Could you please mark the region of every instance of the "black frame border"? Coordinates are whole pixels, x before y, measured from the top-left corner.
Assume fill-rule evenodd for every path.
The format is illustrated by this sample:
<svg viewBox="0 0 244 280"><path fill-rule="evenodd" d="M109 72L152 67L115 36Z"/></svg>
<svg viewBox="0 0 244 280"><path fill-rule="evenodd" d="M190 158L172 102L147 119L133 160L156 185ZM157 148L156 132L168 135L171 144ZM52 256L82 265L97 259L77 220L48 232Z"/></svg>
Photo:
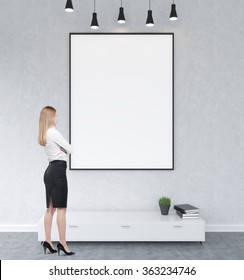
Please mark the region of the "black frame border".
<svg viewBox="0 0 244 280"><path fill-rule="evenodd" d="M171 35L172 37L172 168L71 168L71 155L69 155L69 170L166 170L170 171L174 170L174 115L174 62L174 33L170 32L155 32L151 33L147 32L131 32L127 33L123 32L94 32L96 33L83 32L75 33L77 32L71 33L69 33L69 141L72 145L71 140L71 37L74 35Z"/></svg>

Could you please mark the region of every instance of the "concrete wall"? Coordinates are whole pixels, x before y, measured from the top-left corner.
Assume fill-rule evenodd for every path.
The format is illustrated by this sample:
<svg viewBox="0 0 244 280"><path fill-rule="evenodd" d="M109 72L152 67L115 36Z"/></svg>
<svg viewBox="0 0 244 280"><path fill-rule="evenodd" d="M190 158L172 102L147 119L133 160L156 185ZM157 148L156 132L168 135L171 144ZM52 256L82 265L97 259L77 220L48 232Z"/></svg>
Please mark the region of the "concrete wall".
<svg viewBox="0 0 244 280"><path fill-rule="evenodd" d="M244 30L243 1L192 0L176 1L179 20L173 23L168 20L171 1L152 0L152 7L155 25L152 29L145 26L148 4L147 0L123 1L127 23L122 27L116 22L120 1L108 0L97 0L96 4L100 28L95 31L90 28L93 1L73 0L75 12L70 14L64 12L65 1L3 0L1 4L0 19L0 142L1 167L0 172L0 225L35 225L45 210L45 191L43 181L43 174L47 165L47 160L43 150L37 143L39 112L44 105L51 105L57 108L59 119L58 128L68 140L69 118L69 56L69 32L175 32L175 171L141 170L107 170L67 171L69 186L68 210L159 210L157 199L164 194L172 197L172 203L191 203L199 207L206 222L212 228L221 226L244 229L243 213L244 181L244 75Z"/></svg>

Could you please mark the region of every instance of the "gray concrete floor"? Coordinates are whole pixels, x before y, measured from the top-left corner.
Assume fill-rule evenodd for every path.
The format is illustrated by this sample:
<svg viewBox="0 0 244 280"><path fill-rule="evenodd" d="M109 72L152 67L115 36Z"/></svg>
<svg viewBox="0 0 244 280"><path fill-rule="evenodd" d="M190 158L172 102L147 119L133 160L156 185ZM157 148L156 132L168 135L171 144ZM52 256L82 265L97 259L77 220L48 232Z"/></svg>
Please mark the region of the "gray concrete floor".
<svg viewBox="0 0 244 280"><path fill-rule="evenodd" d="M70 250L77 252L72 256L58 256L58 254L44 254L42 245L37 240L37 233L0 233L0 260L7 260L60 260L64 259L91 260L108 259L113 260L141 260L145 259L152 260L212 260L216 259L221 260L244 260L244 233L206 233L206 241L202 245L197 242L68 242ZM56 246L57 242L52 242Z"/></svg>

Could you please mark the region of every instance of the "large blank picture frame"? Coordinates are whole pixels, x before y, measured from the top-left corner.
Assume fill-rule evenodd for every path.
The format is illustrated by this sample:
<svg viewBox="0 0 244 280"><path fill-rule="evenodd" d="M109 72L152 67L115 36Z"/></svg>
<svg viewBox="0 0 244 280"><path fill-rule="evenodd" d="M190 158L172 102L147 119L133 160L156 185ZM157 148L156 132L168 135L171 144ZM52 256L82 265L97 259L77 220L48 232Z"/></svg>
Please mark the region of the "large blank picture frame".
<svg viewBox="0 0 244 280"><path fill-rule="evenodd" d="M75 152L70 156L69 166L71 170L98 169L127 169L174 170L174 33L70 33L69 40L70 78L70 142Z"/></svg>

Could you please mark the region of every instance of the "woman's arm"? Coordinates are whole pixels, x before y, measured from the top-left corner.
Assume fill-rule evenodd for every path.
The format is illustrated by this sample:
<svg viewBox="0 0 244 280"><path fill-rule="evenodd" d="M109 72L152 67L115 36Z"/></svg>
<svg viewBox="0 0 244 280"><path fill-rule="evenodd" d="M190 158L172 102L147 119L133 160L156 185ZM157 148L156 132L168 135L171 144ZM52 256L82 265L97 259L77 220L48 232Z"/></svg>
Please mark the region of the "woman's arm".
<svg viewBox="0 0 244 280"><path fill-rule="evenodd" d="M50 135L49 133L51 139L62 148L69 154L73 153L73 149L71 145L67 142L59 131L54 128L49 131Z"/></svg>

